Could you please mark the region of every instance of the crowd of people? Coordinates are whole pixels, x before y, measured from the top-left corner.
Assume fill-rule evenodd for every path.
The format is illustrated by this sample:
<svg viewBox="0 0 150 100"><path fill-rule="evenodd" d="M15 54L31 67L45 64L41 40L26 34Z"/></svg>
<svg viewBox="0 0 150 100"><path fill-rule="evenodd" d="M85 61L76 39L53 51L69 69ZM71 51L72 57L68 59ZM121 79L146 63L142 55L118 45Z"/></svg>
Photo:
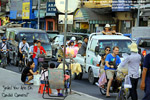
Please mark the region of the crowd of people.
<svg viewBox="0 0 150 100"><path fill-rule="evenodd" d="M107 81L108 79L107 86L106 97L109 98L110 98L110 88L112 84L112 82L115 78L115 72L119 64L122 67L126 67L124 66L128 65L128 75L131 81L132 88L129 89L130 91L128 98L132 97L130 98L133 100L138 100L137 88L139 77L139 66L141 62L141 56L142 55L138 54L138 48L136 43L132 43L129 47L131 54L129 55L122 61L121 60L118 54L119 54L119 47L116 46L112 48L113 47L106 46L105 49L105 53L102 57L101 55L100 66L100 73L99 77L101 77L104 72L106 75ZM39 40L35 40L33 41L33 45L29 47L29 45L27 42L25 37L23 37L22 40L19 45L19 56L20 60L19 63L22 63L23 53L23 52L27 52L27 48L29 51L30 56L31 54L31 61L28 62L27 67L26 66L22 73L21 79L23 83L28 85L33 84L29 82L33 79L33 75L37 75L38 73L38 68L37 70L38 64L38 56L42 54L48 55L44 49L41 45L41 41ZM149 84L150 80L150 54L148 54L145 58L143 68L142 79L141 83L140 88L145 91L145 95L143 99L144 100L149 100L150 98L150 88ZM71 54L71 57L75 57L76 56L75 54L79 54L82 56L86 56L86 52L88 41L88 37L84 37L84 39L83 41L79 40L72 40L68 41L67 48L71 51L71 49L78 48L76 53L73 50L73 54L72 52L66 52L66 53ZM8 39L6 37L2 37L2 43L0 43L0 53L4 52L2 51L4 50L9 51L10 49L8 44L6 40ZM58 61L60 65L63 57L64 57L63 53L64 55L64 44L60 44L60 47L58 48L57 55ZM115 31L111 31L110 25L108 24L107 23L103 31L101 32L105 35L112 35L116 33ZM58 93L58 96L62 96L61 92L60 94L60 89L57 89ZM54 64L53 66L52 64L47 67L54 68ZM110 51L113 50L113 51L111 54ZM8 62L9 64L9 60L8 58ZM101 86L102 88L104 87L102 86ZM59 66L58 64L57 67ZM0 57L1 59L1 55Z"/></svg>

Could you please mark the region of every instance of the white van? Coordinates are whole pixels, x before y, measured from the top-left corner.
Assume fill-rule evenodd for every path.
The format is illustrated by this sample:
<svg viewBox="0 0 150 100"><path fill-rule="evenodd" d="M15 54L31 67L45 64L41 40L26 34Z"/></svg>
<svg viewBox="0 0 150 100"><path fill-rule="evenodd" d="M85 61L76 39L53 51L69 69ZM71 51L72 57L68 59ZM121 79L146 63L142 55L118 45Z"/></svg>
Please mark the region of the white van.
<svg viewBox="0 0 150 100"><path fill-rule="evenodd" d="M111 48L111 52L112 54L112 50L114 46L118 46L120 51L119 54L119 55L121 58L122 61L129 53L130 55L130 49L129 51L128 44L129 46L132 42L130 38L120 35L102 35L94 33L90 35L87 48L86 52L86 56L84 57L79 54L73 59L77 62L81 64L83 71L83 73L88 73L88 79L91 84L93 84L97 81L99 73L99 68L100 70L99 63L101 59L101 55L103 55L105 51L106 50L104 50L106 46L110 46ZM95 50L96 46L99 46L100 50L98 54L95 53ZM80 78L82 77L80 76L79 76Z"/></svg>

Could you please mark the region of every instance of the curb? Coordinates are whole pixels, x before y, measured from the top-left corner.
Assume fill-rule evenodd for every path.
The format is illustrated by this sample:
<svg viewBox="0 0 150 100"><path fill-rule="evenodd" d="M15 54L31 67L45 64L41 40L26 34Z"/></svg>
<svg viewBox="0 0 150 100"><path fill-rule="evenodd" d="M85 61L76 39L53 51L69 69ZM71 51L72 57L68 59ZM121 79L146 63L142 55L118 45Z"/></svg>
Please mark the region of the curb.
<svg viewBox="0 0 150 100"><path fill-rule="evenodd" d="M84 93L73 90L71 91L74 92L77 94L83 95L92 99L99 100L105 100L103 99L97 98ZM19 73L11 71L6 69L0 68L0 70L4 70L9 72L13 74L20 75Z"/></svg>

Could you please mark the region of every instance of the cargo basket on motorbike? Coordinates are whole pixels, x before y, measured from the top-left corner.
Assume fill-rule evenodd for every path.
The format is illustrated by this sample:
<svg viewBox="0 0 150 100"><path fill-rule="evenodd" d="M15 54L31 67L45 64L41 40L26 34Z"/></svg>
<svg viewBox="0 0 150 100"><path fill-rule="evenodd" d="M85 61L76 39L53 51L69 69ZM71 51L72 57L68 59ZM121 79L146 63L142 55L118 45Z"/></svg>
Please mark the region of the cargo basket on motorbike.
<svg viewBox="0 0 150 100"><path fill-rule="evenodd" d="M39 54L38 57L38 62L44 62L45 56L45 54Z"/></svg>

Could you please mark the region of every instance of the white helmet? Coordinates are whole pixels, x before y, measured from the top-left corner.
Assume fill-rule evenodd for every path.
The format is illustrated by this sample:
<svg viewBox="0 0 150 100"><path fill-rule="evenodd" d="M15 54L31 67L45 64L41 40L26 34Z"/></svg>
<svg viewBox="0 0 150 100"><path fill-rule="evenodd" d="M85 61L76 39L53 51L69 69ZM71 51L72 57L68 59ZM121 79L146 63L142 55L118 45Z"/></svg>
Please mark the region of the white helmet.
<svg viewBox="0 0 150 100"><path fill-rule="evenodd" d="M110 28L110 26L111 25L107 24L104 26Z"/></svg>
<svg viewBox="0 0 150 100"><path fill-rule="evenodd" d="M71 40L75 41L77 39L74 37L72 37Z"/></svg>

